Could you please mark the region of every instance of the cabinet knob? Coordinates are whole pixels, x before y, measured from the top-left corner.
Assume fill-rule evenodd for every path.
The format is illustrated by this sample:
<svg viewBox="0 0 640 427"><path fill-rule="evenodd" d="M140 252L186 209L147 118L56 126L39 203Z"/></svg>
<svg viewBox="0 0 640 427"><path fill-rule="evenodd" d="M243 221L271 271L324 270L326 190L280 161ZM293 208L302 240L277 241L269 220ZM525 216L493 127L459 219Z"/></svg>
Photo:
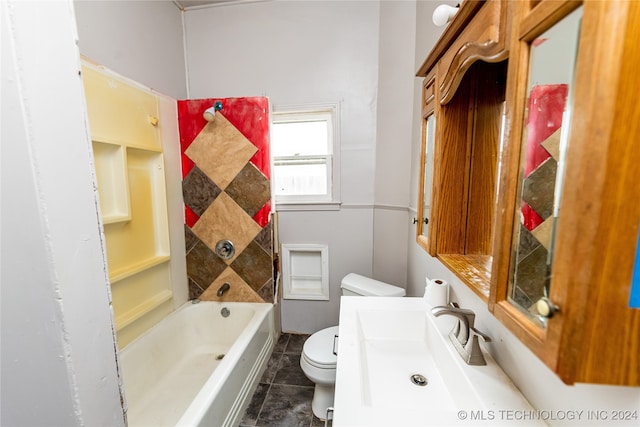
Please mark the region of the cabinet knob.
<svg viewBox="0 0 640 427"><path fill-rule="evenodd" d="M559 311L559 307L546 297L542 297L536 304L536 308L540 315L546 318L549 318L553 317L555 313Z"/></svg>

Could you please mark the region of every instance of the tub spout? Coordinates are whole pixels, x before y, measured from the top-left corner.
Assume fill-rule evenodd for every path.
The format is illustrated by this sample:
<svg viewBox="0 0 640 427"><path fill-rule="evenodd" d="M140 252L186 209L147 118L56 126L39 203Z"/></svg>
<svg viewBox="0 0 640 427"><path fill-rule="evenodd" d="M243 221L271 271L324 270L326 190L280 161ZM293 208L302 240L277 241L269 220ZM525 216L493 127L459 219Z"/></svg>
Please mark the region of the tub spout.
<svg viewBox="0 0 640 427"><path fill-rule="evenodd" d="M218 297L222 297L224 293L230 289L230 283L226 282L218 289L217 294Z"/></svg>

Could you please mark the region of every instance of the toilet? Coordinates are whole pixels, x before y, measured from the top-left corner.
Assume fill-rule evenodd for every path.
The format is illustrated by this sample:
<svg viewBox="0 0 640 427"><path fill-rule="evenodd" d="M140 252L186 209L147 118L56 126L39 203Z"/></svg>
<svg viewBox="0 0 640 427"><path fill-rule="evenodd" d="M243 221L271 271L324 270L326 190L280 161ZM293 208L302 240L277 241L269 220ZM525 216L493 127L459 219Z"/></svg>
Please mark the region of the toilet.
<svg viewBox="0 0 640 427"><path fill-rule="evenodd" d="M300 360L300 366L307 377L316 384L312 402L312 409L315 416L323 420L327 418L327 408L333 407L336 375L337 349L338 326L333 326L319 331L313 334L305 341ZM343 296L367 296L390 297L404 297L405 289L353 273L350 273L341 280L341 291Z"/></svg>

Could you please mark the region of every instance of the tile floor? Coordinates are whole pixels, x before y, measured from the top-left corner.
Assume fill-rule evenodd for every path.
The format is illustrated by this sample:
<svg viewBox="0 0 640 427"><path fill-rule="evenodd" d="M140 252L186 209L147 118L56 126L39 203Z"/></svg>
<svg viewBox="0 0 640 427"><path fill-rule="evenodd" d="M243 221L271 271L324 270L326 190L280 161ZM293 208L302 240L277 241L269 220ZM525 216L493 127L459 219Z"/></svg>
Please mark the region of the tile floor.
<svg viewBox="0 0 640 427"><path fill-rule="evenodd" d="M314 389L314 384L306 378L300 367L300 357L304 342L309 335L287 334L283 333L276 344L265 371L241 422L239 427L324 427L324 422L314 416L310 407Z"/></svg>

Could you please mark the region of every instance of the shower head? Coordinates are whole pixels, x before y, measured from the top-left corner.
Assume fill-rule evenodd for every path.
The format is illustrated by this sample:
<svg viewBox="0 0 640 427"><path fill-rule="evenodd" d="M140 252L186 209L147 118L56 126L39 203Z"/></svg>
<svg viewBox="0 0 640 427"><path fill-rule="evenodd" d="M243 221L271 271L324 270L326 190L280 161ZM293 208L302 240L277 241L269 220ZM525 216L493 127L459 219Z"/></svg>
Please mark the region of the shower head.
<svg viewBox="0 0 640 427"><path fill-rule="evenodd" d="M214 119L216 112L221 110L223 107L222 103L220 101L216 101L213 106L210 107L204 111L203 115L204 119L208 121L208 122L212 122Z"/></svg>

